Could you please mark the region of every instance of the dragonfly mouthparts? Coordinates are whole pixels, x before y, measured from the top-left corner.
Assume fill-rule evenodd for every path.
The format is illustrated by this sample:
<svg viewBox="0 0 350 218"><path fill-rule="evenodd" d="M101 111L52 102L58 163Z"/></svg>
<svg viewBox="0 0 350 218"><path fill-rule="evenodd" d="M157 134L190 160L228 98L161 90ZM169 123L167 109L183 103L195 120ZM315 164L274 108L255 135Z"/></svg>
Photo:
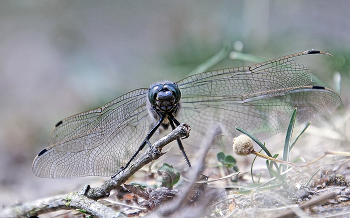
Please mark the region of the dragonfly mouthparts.
<svg viewBox="0 0 350 218"><path fill-rule="evenodd" d="M174 108L175 104L176 106L175 98L172 92L167 90L168 91L161 91L157 94L156 101L156 107L163 111L168 111Z"/></svg>

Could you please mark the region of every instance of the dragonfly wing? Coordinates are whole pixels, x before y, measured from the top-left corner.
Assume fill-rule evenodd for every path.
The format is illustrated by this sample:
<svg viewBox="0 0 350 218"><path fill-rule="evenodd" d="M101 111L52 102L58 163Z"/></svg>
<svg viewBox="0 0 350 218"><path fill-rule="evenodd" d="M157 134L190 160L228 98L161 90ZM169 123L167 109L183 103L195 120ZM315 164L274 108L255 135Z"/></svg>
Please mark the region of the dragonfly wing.
<svg viewBox="0 0 350 218"><path fill-rule="evenodd" d="M186 78L177 83L182 93L181 108L180 112L177 117L178 121L187 123L192 127L191 135L191 139L201 138L206 132L209 125L218 124L232 137L238 134L234 127L237 126L249 131L259 137L265 138L285 129L289 121L291 114L295 107L298 107L298 121L301 122L309 121L314 115L328 111L333 111L341 102L339 95L328 89L304 87L312 82L310 70L294 61L292 57L311 54L329 54L319 51L306 51L251 66L212 71L194 75Z"/></svg>
<svg viewBox="0 0 350 218"><path fill-rule="evenodd" d="M182 108L177 117L178 121L188 123L191 127L191 136L187 139L183 142L190 145L198 145L198 139L202 139L208 128L213 125L219 125L222 130L222 134L230 138L230 140L240 134L235 128L236 126L246 130L260 139L266 138L284 130L286 130L293 110L297 107L297 124L307 122L317 115L331 113L341 104L341 100L338 94L329 89L321 87L306 86L304 87L290 89L281 96L277 90L276 96L271 97L274 93L270 92L263 95L261 94L243 99L228 97L215 97L211 98L199 96L183 97L182 102Z"/></svg>
<svg viewBox="0 0 350 218"><path fill-rule="evenodd" d="M307 85L312 82L311 73L304 65L296 63L293 59L293 57L317 53L330 55L324 52L311 50L279 58L265 62L246 67L231 68L220 70L206 72L190 76L178 82L177 83L183 96L200 96L233 96L238 97L251 94L273 90L281 90L292 87L299 87Z"/></svg>
<svg viewBox="0 0 350 218"><path fill-rule="evenodd" d="M109 176L114 174L126 163L139 147L151 125L151 119L148 114L146 106L146 100L148 89L139 89L128 93L114 100L99 108L69 117L57 123L51 133L48 147L40 152L33 162L33 170L34 174L40 177L59 178L67 178L93 175L94 176Z"/></svg>

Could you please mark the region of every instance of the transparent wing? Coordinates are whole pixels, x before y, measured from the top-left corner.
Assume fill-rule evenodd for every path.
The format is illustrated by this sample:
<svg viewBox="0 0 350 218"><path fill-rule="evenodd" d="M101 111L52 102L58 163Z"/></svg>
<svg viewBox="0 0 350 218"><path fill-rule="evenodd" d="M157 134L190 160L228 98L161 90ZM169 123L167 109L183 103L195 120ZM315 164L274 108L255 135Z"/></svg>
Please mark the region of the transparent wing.
<svg viewBox="0 0 350 218"><path fill-rule="evenodd" d="M211 71L193 75L182 80L177 83L181 90L182 96L233 96L238 97L273 90L281 90L292 87L299 87L310 84L312 82L310 70L305 67L304 65L295 63L293 57L311 54L310 51L303 52L283 57L258 64L246 67L230 68L221 70ZM321 51L320 54L329 54ZM279 93L270 93L274 95Z"/></svg>
<svg viewBox="0 0 350 218"><path fill-rule="evenodd" d="M139 146L150 129L151 120L147 112L146 104L146 100L148 89L139 89L128 93L114 100L99 108L69 117L57 123L51 133L48 147L40 152L33 162L33 170L34 174L40 177L61 178L75 177L93 175L106 176L110 176L118 172L119 168L125 164L136 151Z"/></svg>
<svg viewBox="0 0 350 218"><path fill-rule="evenodd" d="M184 144L199 144L191 141L200 139L210 125L217 124L221 126L224 134L234 137L239 133L234 129L237 126L249 131L260 138L265 138L286 129L291 115L296 106L298 109L297 118L299 123L309 121L317 114L322 114L333 111L340 105L341 101L339 95L328 89L321 87L306 87L306 85L312 82L310 71L305 67L294 62L293 57L316 53L327 54L327 53L316 51L307 51L246 67L234 68L208 72L194 75L186 78L178 82L182 95L181 102L182 103L180 112L177 117L178 121L188 123L191 127L191 138L184 140Z"/></svg>
<svg viewBox="0 0 350 218"><path fill-rule="evenodd" d="M224 132L232 137L236 135L235 126L243 128L263 138L285 129L292 111L296 106L298 110L298 122L308 121L314 116L319 113L323 114L334 110L340 103L340 97L331 90L321 87L308 87L304 85L311 83L311 73L302 65L296 64L292 58L296 56L319 53L324 54L328 53L316 51L307 51L247 67L235 68L196 74L178 82L182 94L181 103L181 109L177 117L178 121L188 123L192 129L189 139L184 140L185 144L196 145L211 124L220 124ZM72 116L57 123L51 134L48 147L40 152L33 162L33 173L39 177L64 178L93 175L108 176L115 174L133 155L151 128L152 122L151 117L148 115L146 105L148 89L139 89L126 94L99 108ZM152 141L156 140L154 135Z"/></svg>
<svg viewBox="0 0 350 218"><path fill-rule="evenodd" d="M200 96L196 97L184 97L182 103L182 109L177 117L180 123L183 120L191 126L191 133L189 138L182 141L189 146L198 145L198 140L202 139L208 128L212 125L220 125L224 136L229 137L230 141L234 137L240 134L234 127L237 126L248 131L260 139L264 139L281 131L286 130L293 110L297 107L297 123L303 123L309 121L318 114L324 114L331 113L342 103L338 94L329 89L318 87L306 86L288 90L282 95L272 97L270 96L280 92L280 90L268 92L254 96L252 95L246 99L227 97L220 97L204 98Z"/></svg>

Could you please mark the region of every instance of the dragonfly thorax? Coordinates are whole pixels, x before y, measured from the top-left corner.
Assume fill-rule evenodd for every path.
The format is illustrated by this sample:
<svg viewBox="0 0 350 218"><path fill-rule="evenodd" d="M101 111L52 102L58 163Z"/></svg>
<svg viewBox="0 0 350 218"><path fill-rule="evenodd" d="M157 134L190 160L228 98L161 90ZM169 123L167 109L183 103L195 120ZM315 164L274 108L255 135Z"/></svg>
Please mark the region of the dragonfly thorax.
<svg viewBox="0 0 350 218"><path fill-rule="evenodd" d="M181 97L181 93L177 85L178 84L172 83L167 81L167 83L157 83L152 85L149 89L149 93L148 95L149 101L154 109L159 110L162 112L172 112L177 107Z"/></svg>

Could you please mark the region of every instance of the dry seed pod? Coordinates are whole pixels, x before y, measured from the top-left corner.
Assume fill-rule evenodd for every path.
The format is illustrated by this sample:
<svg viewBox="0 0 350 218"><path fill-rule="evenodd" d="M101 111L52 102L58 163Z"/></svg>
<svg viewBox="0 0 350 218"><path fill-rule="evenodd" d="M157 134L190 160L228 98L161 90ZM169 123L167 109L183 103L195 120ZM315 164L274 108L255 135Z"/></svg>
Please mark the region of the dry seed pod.
<svg viewBox="0 0 350 218"><path fill-rule="evenodd" d="M242 135L239 136L233 139L233 149L237 155L247 155L251 154L252 151L254 151L253 144L252 140L247 136L242 134Z"/></svg>

